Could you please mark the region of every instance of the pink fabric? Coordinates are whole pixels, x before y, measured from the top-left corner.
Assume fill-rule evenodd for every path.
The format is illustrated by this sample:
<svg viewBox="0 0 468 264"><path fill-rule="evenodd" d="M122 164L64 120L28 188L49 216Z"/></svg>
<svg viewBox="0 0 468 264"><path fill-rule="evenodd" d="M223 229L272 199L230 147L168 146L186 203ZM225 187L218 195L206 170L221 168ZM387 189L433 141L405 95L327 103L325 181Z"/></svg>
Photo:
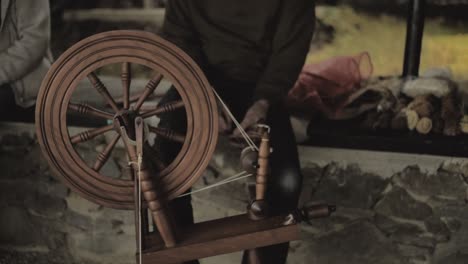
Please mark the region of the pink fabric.
<svg viewBox="0 0 468 264"><path fill-rule="evenodd" d="M289 106L294 110L306 114L311 114L318 111L331 118L339 114L346 104L348 96L359 89L361 81L368 79L372 74L373 69L370 57L366 51L355 56L345 56L335 57L319 63L305 65L298 79L293 88L289 92L287 101Z"/></svg>

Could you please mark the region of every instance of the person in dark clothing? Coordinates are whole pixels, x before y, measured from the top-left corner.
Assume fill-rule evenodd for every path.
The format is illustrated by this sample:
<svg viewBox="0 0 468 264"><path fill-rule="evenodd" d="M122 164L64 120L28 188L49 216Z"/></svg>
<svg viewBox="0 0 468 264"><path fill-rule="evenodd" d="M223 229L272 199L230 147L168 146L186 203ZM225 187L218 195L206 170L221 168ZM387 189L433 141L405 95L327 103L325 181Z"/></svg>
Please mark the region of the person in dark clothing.
<svg viewBox="0 0 468 264"><path fill-rule="evenodd" d="M254 92L251 100L266 99L273 103L285 98L287 92L296 80L303 65L314 29L315 9L314 1L300 0L239 0L235 1L217 0L172 0L168 2L165 21L162 31L162 36L180 47L190 55L202 68L210 81L225 79L254 84ZM226 89L214 86L221 91Z"/></svg>
<svg viewBox="0 0 468 264"><path fill-rule="evenodd" d="M302 184L302 178L296 144L288 113L283 103L288 91L294 84L304 63L310 44L314 29L315 11L315 2L308 0L171 0L167 3L165 20L161 35L166 39L180 47L196 61L204 72L211 84L230 108L237 120L242 120L241 125L247 130L263 119L271 128L271 143L274 150L270 158L271 172L266 200L272 205L272 214L288 213L296 209ZM190 196L173 200L171 206L174 211L176 222L180 225L193 225L193 217ZM286 263L288 243L261 249L268 258L267 263ZM185 129L185 117L183 112L173 113L162 116L159 126L181 131ZM178 154L178 148L171 142L161 140L157 143L169 159ZM170 90L160 103L176 100L178 96L175 90ZM230 132L228 122L222 122L221 132ZM232 134L239 134L237 129Z"/></svg>

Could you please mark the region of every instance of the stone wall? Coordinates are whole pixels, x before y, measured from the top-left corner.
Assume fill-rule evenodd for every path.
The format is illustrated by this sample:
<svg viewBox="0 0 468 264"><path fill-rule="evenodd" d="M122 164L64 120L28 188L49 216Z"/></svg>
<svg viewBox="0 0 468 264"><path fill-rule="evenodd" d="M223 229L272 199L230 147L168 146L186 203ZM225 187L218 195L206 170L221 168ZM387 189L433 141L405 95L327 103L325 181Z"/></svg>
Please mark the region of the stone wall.
<svg viewBox="0 0 468 264"><path fill-rule="evenodd" d="M466 263L468 259L467 235L468 227L465 198L467 187L461 165L443 166L434 173L422 172L418 166L410 166L394 174L390 179L384 179L374 174L363 172L356 164L343 167L336 163L332 163L324 167L308 166L305 170L305 194L318 199L337 204L338 208L337 213L328 219L321 219L303 227L308 237L298 245L306 252L296 264L307 259L314 259L318 263L341 263L346 259L348 263Z"/></svg>
<svg viewBox="0 0 468 264"><path fill-rule="evenodd" d="M0 142L0 165L2 169L0 176L0 264L29 263L67 264L72 263L132 263L135 250L133 216L131 212L114 210L98 206L83 199L68 189L53 177L33 135L34 125L15 125L11 126L2 124L0 128L2 136Z"/></svg>
<svg viewBox="0 0 468 264"><path fill-rule="evenodd" d="M465 160L448 160L448 158L411 155L361 152L300 147L304 176L302 203L323 200L337 205L338 211L331 218L318 220L302 225L303 240L291 244L289 263L365 264L396 263L424 263L447 264L468 263L468 210L465 201L467 188L468 164ZM29 263L107 263L120 264L133 263L135 250L133 216L131 212L102 208L83 199L71 192L53 177L42 157L31 125L1 125L0 164L3 171L0 176L0 264ZM247 201L244 182L235 182L193 196L196 220L200 221L243 213ZM200 188L237 172L238 153L221 140L219 150L213 159L213 163L203 179L194 188ZM240 253L206 259L202 263L239 263ZM368 167L372 163L383 167ZM394 157L404 157L401 161ZM430 162L432 167L424 166Z"/></svg>

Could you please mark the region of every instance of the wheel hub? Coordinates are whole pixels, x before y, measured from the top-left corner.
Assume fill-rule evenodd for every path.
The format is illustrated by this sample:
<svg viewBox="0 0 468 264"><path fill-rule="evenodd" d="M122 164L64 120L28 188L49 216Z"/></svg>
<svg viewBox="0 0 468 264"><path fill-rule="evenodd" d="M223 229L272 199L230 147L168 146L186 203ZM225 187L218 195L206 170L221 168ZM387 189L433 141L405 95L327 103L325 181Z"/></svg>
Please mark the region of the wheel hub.
<svg viewBox="0 0 468 264"><path fill-rule="evenodd" d="M135 131L135 119L140 116L138 112L131 109L127 110L123 109L125 110L120 110L114 117L114 130L118 133L120 133L121 129L121 127L124 127L126 132L128 136L131 140L136 140Z"/></svg>

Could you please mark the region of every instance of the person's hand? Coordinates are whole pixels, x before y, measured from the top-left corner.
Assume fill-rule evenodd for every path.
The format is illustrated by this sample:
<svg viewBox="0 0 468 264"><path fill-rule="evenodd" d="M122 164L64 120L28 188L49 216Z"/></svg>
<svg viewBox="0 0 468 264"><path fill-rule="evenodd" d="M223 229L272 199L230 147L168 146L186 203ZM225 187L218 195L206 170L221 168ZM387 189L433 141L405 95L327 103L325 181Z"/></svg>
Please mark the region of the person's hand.
<svg viewBox="0 0 468 264"><path fill-rule="evenodd" d="M256 125L262 122L265 122L266 120L269 104L267 100L262 99L255 102L248 110L243 120L240 125L246 131L252 128ZM232 135L232 137L237 137L241 136L240 130L236 128Z"/></svg>

